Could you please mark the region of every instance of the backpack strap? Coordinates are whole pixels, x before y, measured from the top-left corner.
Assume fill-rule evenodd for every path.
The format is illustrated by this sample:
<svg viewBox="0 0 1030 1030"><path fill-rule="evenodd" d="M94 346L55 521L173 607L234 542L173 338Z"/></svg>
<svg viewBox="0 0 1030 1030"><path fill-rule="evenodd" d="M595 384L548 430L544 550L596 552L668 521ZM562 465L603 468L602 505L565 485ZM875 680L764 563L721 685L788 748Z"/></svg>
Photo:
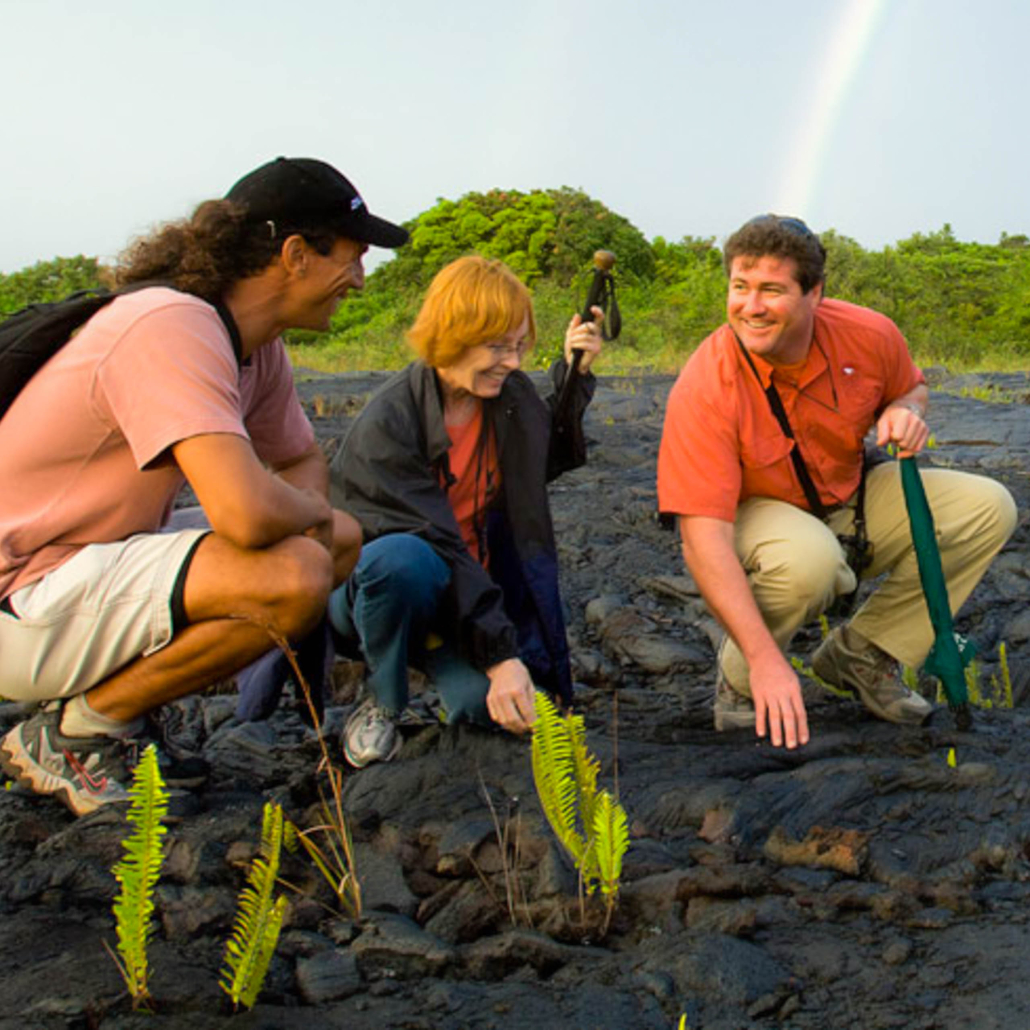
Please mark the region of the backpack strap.
<svg viewBox="0 0 1030 1030"><path fill-rule="evenodd" d="M238 364L243 364L242 351L242 339L235 319L227 305L221 299L211 302L220 317L228 333Z"/></svg>

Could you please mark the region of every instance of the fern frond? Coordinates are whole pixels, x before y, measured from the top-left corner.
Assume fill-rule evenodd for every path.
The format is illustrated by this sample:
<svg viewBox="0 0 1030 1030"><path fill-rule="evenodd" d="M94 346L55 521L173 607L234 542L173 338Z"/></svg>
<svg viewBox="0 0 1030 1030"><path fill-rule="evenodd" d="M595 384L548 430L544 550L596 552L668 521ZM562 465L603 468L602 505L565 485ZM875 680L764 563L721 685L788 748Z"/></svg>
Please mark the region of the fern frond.
<svg viewBox="0 0 1030 1030"><path fill-rule="evenodd" d="M149 998L147 948L153 929L152 915L154 910L153 893L164 858L162 841L167 831L162 822L167 813L169 798L158 765L155 745L149 745L137 765L129 791L131 802L126 817L135 829L123 842L124 856L112 870L121 887L113 905L118 940L117 949L122 960L117 963L135 1007Z"/></svg>
<svg viewBox="0 0 1030 1030"><path fill-rule="evenodd" d="M569 714L565 717L569 733L573 771L579 802L579 811L585 836L590 837L593 831L597 793L597 778L600 768L600 762L586 749L585 724L582 716Z"/></svg>
<svg viewBox="0 0 1030 1030"><path fill-rule="evenodd" d="M625 810L605 789L598 793L593 834L593 846L602 893L612 903L618 893L622 869L622 861L629 844L628 822Z"/></svg>
<svg viewBox="0 0 1030 1030"><path fill-rule="evenodd" d="M283 830L283 845L292 853L296 853L299 845L298 837L299 833L296 826L292 821L285 819Z"/></svg>
<svg viewBox="0 0 1030 1030"><path fill-rule="evenodd" d="M247 884L240 893L233 933L227 942L220 984L236 1005L243 1004L249 1008L254 1005L261 988L279 936L286 905L285 895L273 901L272 897L277 878L284 833L284 820L281 807L268 802L264 807L259 855L252 861Z"/></svg>
<svg viewBox="0 0 1030 1030"><path fill-rule="evenodd" d="M560 843L567 849L579 867L586 850L586 842L577 831L575 819L576 809L576 783L571 770L572 748L568 725L550 698L538 690L535 695L536 720L532 742L532 764L534 779L543 810Z"/></svg>

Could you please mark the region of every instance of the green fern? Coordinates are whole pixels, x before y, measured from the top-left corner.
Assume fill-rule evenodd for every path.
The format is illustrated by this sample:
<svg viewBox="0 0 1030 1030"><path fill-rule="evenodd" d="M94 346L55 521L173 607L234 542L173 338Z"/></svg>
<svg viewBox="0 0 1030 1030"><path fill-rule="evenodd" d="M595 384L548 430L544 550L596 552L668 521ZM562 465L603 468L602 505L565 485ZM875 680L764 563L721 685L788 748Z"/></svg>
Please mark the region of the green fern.
<svg viewBox="0 0 1030 1030"><path fill-rule="evenodd" d="M593 829L594 852L602 893L611 907L617 897L622 869L622 861L629 844L628 822L625 810L607 791L603 790L598 794Z"/></svg>
<svg viewBox="0 0 1030 1030"><path fill-rule="evenodd" d="M585 832L589 835L594 824L597 799L597 778L600 767L599 761L588 752L585 739L585 725L581 716L571 714L565 717L569 733L574 778L579 801L579 812Z"/></svg>
<svg viewBox="0 0 1030 1030"><path fill-rule="evenodd" d="M220 984L238 1008L241 1003L248 1008L253 1007L260 992L280 934L287 901L282 895L273 901L273 893L278 873L285 830L281 806L267 802L264 807L259 855L253 860L248 876L248 883L240 893L233 935L227 942Z"/></svg>
<svg viewBox="0 0 1030 1030"><path fill-rule="evenodd" d="M532 758L534 778L543 810L559 841L574 859L585 893L590 896L599 881L606 901L609 920L618 892L623 857L629 844L627 816L623 808L607 791L596 789L600 763L586 748L584 723L581 716L570 714L563 716L548 696L537 691L535 702L537 715L532 742Z"/></svg>
<svg viewBox="0 0 1030 1030"><path fill-rule="evenodd" d="M532 768L537 791L545 814L560 843L568 850L579 869L587 849L587 842L578 832L576 826L577 789L573 769L573 747L567 722L549 697L538 690L535 695L536 720L532 743Z"/></svg>
<svg viewBox="0 0 1030 1030"><path fill-rule="evenodd" d="M167 831L162 822L167 813L169 797L158 766L155 747L152 743L144 751L137 765L129 791L131 802L126 817L135 829L123 843L125 855L114 867L113 874L121 886L113 905L118 940L117 955L112 954L136 1008L149 1002L147 947L153 931L153 891L160 874L163 858L162 840Z"/></svg>
<svg viewBox="0 0 1030 1030"><path fill-rule="evenodd" d="M1003 640L999 645L999 659L1002 678L1003 693L1001 702L1003 706L1010 709L1014 707L1014 700L1012 682L1007 657L1007 647Z"/></svg>
<svg viewBox="0 0 1030 1030"><path fill-rule="evenodd" d="M571 713L565 716L565 723L569 733L573 776L575 782L579 819L586 840L579 869L588 895L593 892L598 873L595 849L595 821L598 799L596 782L600 764L588 751L585 740L585 726L582 717Z"/></svg>

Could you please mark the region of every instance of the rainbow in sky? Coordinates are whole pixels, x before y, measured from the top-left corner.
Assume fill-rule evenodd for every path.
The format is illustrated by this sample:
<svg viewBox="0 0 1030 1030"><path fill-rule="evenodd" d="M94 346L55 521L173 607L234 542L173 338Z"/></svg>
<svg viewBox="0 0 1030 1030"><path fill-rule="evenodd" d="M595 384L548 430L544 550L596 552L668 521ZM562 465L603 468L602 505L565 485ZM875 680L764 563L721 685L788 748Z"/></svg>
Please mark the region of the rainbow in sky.
<svg viewBox="0 0 1030 1030"><path fill-rule="evenodd" d="M806 218L806 213L813 203L838 117L888 5L890 0L847 0L828 44L816 78L816 87L812 92L814 106L808 117L801 121L798 135L790 150L790 156L778 194L779 200L774 210L778 213Z"/></svg>

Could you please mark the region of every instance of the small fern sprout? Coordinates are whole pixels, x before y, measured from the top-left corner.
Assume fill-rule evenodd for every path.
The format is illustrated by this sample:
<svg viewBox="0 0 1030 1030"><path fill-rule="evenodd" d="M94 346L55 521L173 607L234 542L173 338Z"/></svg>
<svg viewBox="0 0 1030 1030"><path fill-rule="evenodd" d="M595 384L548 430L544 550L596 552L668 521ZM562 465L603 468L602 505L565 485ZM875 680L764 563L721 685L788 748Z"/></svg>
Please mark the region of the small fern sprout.
<svg viewBox="0 0 1030 1030"><path fill-rule="evenodd" d="M1003 705L1010 709L1014 707L1014 702L1013 689L1010 671L1007 658L1007 649L1006 644L1003 640L999 645L999 660L1004 694L1003 695Z"/></svg>
<svg viewBox="0 0 1030 1030"><path fill-rule="evenodd" d="M552 700L538 690L535 696L536 719L532 742L532 763L534 779L543 810L560 843L568 850L578 869L582 866L588 843L584 836L577 830L576 822L578 798L576 780L573 774L572 743L567 723Z"/></svg>
<svg viewBox="0 0 1030 1030"><path fill-rule="evenodd" d="M538 691L535 702L537 715L532 742L532 758L534 779L542 808L559 841L572 857L580 876L581 887L589 897L600 883L607 910L606 930L617 898L623 858L629 843L627 816L623 808L608 791L597 789L597 780L600 764L586 747L584 722L580 715L562 715L552 700Z"/></svg>
<svg viewBox="0 0 1030 1030"><path fill-rule="evenodd" d="M285 895L273 899L285 831L283 812L279 805L266 801L263 813L261 841L258 856L253 860L246 885L240 894L233 934L227 942L220 985L236 1006L253 1007L260 992L279 938L287 903Z"/></svg>
<svg viewBox="0 0 1030 1030"><path fill-rule="evenodd" d="M131 802L126 817L134 829L123 842L125 856L114 866L113 873L120 885L113 907L118 941L116 954L108 948L119 969L132 1000L133 1008L146 1007L151 999L149 990L147 949L153 930L154 890L163 862L163 838L167 831L162 822L167 813L169 797L159 769L154 745L149 745L137 765L129 791Z"/></svg>
<svg viewBox="0 0 1030 1030"><path fill-rule="evenodd" d="M628 822L625 810L605 789L598 793L593 828L593 847L601 890L606 906L606 930L619 892L623 858L629 846Z"/></svg>

